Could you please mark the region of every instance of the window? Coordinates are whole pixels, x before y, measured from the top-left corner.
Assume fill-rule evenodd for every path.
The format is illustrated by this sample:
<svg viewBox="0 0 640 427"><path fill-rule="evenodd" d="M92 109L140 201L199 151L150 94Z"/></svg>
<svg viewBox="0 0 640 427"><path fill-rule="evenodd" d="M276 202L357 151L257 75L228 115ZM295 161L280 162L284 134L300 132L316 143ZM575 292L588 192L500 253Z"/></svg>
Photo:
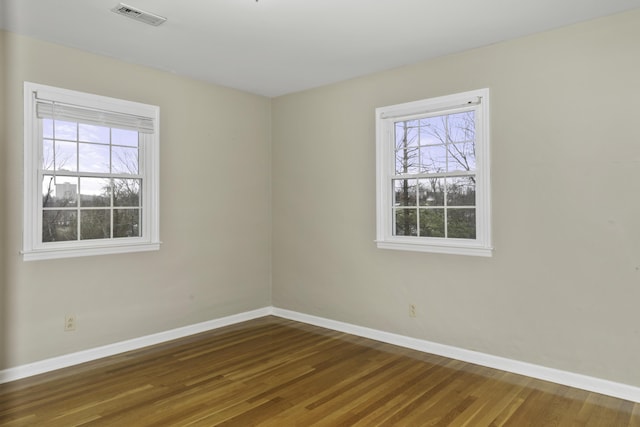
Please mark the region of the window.
<svg viewBox="0 0 640 427"><path fill-rule="evenodd" d="M159 249L158 185L159 181L159 107L25 82L24 91L25 128L24 227L23 258L31 260L152 250Z"/></svg>
<svg viewBox="0 0 640 427"><path fill-rule="evenodd" d="M491 256L489 178L489 90L484 89L452 95L385 107L376 109L377 179L377 246L381 248L469 255Z"/></svg>

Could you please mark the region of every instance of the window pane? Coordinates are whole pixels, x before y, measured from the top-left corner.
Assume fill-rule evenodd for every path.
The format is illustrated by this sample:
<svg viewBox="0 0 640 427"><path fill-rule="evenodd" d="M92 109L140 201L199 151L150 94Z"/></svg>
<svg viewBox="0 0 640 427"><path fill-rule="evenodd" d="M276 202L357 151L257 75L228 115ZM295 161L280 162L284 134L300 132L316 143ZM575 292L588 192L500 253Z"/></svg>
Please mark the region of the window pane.
<svg viewBox="0 0 640 427"><path fill-rule="evenodd" d="M112 135L112 144L129 146L134 147L138 147L138 132L136 131L120 129L113 128L111 129Z"/></svg>
<svg viewBox="0 0 640 427"><path fill-rule="evenodd" d="M113 221L114 227L114 237L140 237L140 209L115 209Z"/></svg>
<svg viewBox="0 0 640 427"><path fill-rule="evenodd" d="M419 169L419 150L417 147L411 148L403 149L396 151L396 167L395 174L413 174L418 173Z"/></svg>
<svg viewBox="0 0 640 427"><path fill-rule="evenodd" d="M51 139L54 137L53 132L53 120L51 119L42 119L42 125L43 137L46 138Z"/></svg>
<svg viewBox="0 0 640 427"><path fill-rule="evenodd" d="M140 207L141 189L141 179L113 179L113 200L114 206Z"/></svg>
<svg viewBox="0 0 640 427"><path fill-rule="evenodd" d="M473 141L475 138L475 128L474 111L467 111L469 112L464 112L448 115L446 120L448 133L450 142L458 142Z"/></svg>
<svg viewBox="0 0 640 427"><path fill-rule="evenodd" d="M103 210L81 210L81 217L80 228L81 230L81 240L110 238L110 210L105 209Z"/></svg>
<svg viewBox="0 0 640 427"><path fill-rule="evenodd" d="M396 149L400 149L406 147L416 147L419 142L419 121L415 120L409 121L399 122L395 123L395 129Z"/></svg>
<svg viewBox="0 0 640 427"><path fill-rule="evenodd" d="M54 132L55 130L54 137L56 139L63 139L77 141L77 123L73 122L69 122L57 120L54 123Z"/></svg>
<svg viewBox="0 0 640 427"><path fill-rule="evenodd" d="M420 236L429 237L445 237L444 214L444 209L420 209Z"/></svg>
<svg viewBox="0 0 640 427"><path fill-rule="evenodd" d="M475 149L472 141L467 143L450 144L447 146L448 150L448 172L459 171L475 171L476 169Z"/></svg>
<svg viewBox="0 0 640 427"><path fill-rule="evenodd" d="M420 122L420 146L423 147L429 145L441 145L444 141L438 137L438 133L434 134L435 129L431 123L431 119L421 119Z"/></svg>
<svg viewBox="0 0 640 427"><path fill-rule="evenodd" d="M447 136L444 116L437 116L435 117L426 118L420 120L420 144L424 145L443 144L447 142Z"/></svg>
<svg viewBox="0 0 640 427"><path fill-rule="evenodd" d="M77 240L77 212L74 210L43 210L42 233L42 241L47 242L62 241Z"/></svg>
<svg viewBox="0 0 640 427"><path fill-rule="evenodd" d="M420 206L444 206L444 194L445 178L428 178L428 179L419 179L419 202Z"/></svg>
<svg viewBox="0 0 640 427"><path fill-rule="evenodd" d="M48 175L44 175L43 178L42 187L43 207L72 207L77 206L77 185L78 179L75 177L65 177Z"/></svg>
<svg viewBox="0 0 640 427"><path fill-rule="evenodd" d="M80 123L79 126L79 139L80 141L100 143L108 144L110 141L110 127L98 126Z"/></svg>
<svg viewBox="0 0 640 427"><path fill-rule="evenodd" d="M447 151L445 145L436 145L434 146L421 147L420 152L421 161L420 168L420 172L425 173L444 173L447 169Z"/></svg>
<svg viewBox="0 0 640 427"><path fill-rule="evenodd" d="M79 143L79 166L81 172L109 172L110 161L109 146L107 145L103 145L84 143Z"/></svg>
<svg viewBox="0 0 640 427"><path fill-rule="evenodd" d="M139 173L138 156L138 148L128 147L122 147L112 146L112 173L137 174Z"/></svg>
<svg viewBox="0 0 640 427"><path fill-rule="evenodd" d="M453 238L475 239L476 235L475 220L475 209L468 209L447 209L447 223L448 237Z"/></svg>
<svg viewBox="0 0 640 427"><path fill-rule="evenodd" d="M474 206L476 202L475 199L476 188L475 183L475 177L458 177L454 178L446 178L447 186L447 206Z"/></svg>
<svg viewBox="0 0 640 427"><path fill-rule="evenodd" d="M80 178L80 207L91 207L110 206L111 202L110 195L110 179L106 178L86 178Z"/></svg>
<svg viewBox="0 0 640 427"><path fill-rule="evenodd" d="M394 209L395 212L394 217L394 235L401 236L417 236L417 220L416 209Z"/></svg>
<svg viewBox="0 0 640 427"><path fill-rule="evenodd" d="M418 127L419 121L415 121L399 122L395 124L396 130L396 148L395 152L396 162L396 174L418 173L419 169Z"/></svg>
<svg viewBox="0 0 640 427"><path fill-rule="evenodd" d="M54 170L54 142L48 139L44 139L43 142L42 162L42 166L43 170Z"/></svg>
<svg viewBox="0 0 640 427"><path fill-rule="evenodd" d="M417 179L402 179L400 180L393 180L394 190L394 206L416 206Z"/></svg>
<svg viewBox="0 0 640 427"><path fill-rule="evenodd" d="M77 169L77 142L59 141L55 141L55 169L58 171L71 171L75 172Z"/></svg>

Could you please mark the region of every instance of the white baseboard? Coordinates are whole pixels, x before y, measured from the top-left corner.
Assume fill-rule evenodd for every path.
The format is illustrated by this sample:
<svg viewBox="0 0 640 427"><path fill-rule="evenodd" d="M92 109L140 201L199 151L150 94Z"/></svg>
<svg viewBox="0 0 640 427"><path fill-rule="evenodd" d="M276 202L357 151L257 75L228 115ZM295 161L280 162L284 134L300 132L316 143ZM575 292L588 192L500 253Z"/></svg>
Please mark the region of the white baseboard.
<svg viewBox="0 0 640 427"><path fill-rule="evenodd" d="M0 384L83 363L106 357L188 336L272 314L272 307L267 307L229 316L154 334L99 347L56 357L0 371Z"/></svg>
<svg viewBox="0 0 640 427"><path fill-rule="evenodd" d="M274 307L267 307L255 310L125 341L48 359L0 371L0 383L12 381L145 347L261 317L272 315L346 333L479 365L527 376L631 401L640 403L640 388L633 386L510 359L377 330L288 310Z"/></svg>
<svg viewBox="0 0 640 427"><path fill-rule="evenodd" d="M627 400L640 403L640 388L629 385L570 372L528 363L423 340L381 331L346 323L278 308L273 308L272 314L276 316L355 335L424 352L522 375Z"/></svg>

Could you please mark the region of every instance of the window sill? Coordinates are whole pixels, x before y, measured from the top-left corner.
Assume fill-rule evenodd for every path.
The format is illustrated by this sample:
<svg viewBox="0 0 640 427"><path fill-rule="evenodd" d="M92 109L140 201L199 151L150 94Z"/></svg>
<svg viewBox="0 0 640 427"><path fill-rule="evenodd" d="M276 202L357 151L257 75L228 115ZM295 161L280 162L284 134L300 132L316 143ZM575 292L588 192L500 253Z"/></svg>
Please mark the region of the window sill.
<svg viewBox="0 0 640 427"><path fill-rule="evenodd" d="M142 243L140 244L134 244L107 246L93 247L64 248L36 249L22 252L23 257L23 261L32 261L90 256L149 251L156 251L160 249L160 243Z"/></svg>
<svg viewBox="0 0 640 427"><path fill-rule="evenodd" d="M489 247L465 245L447 244L436 244L420 242L400 241L382 241L378 240L376 242L378 249L386 249L410 251L421 252L460 255L473 256L492 257L493 253L493 248Z"/></svg>

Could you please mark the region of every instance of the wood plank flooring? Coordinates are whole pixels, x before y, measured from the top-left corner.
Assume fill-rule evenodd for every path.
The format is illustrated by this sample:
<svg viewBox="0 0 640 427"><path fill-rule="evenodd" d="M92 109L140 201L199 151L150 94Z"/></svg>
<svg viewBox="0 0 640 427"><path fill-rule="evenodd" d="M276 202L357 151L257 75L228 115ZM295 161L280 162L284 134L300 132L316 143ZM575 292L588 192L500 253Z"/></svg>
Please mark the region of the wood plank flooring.
<svg viewBox="0 0 640 427"><path fill-rule="evenodd" d="M265 317L198 335L6 384L0 385L0 426L11 426L358 426L640 426L640 404L626 401L478 366L274 317Z"/></svg>

